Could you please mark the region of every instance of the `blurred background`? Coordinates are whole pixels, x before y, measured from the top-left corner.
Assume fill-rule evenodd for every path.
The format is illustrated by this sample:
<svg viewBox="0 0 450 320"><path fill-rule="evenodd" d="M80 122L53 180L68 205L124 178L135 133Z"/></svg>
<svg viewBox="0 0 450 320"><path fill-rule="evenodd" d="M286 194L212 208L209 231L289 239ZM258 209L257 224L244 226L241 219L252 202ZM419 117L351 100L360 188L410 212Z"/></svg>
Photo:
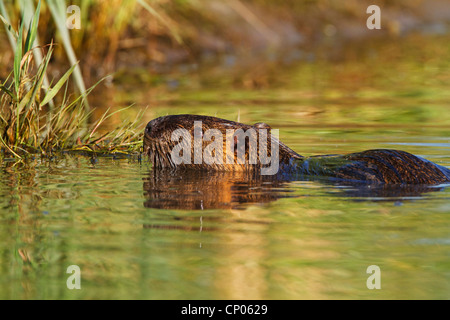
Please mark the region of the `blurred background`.
<svg viewBox="0 0 450 320"><path fill-rule="evenodd" d="M84 88L88 88L107 75L89 96L90 103L98 117L107 109L133 105L129 113L148 107L144 121L166 113L202 113L242 121L265 121L277 126L296 125L338 124L350 126L356 123L423 123L444 124L448 122L447 110L450 60L449 43L450 2L445 0L371 1L344 1L322 0L317 1L225 0L99 0L59 1L49 0L42 3L39 31L39 45L46 45L54 38L56 48L49 69L49 79L59 79L71 65L64 41L68 41L79 63ZM2 0L2 5L13 26L18 26L21 9L33 12L37 0ZM0 32L0 75L3 80L12 69L14 55L3 27ZM70 4L80 7L80 28L61 32L57 25L58 15L63 22L73 14L65 10ZM381 12L381 29L369 30L365 24L370 15L366 11L371 4L379 5ZM118 113L104 123L112 128L120 123L124 113ZM435 104L432 109L422 105L431 101ZM73 91L81 87L73 80Z"/></svg>

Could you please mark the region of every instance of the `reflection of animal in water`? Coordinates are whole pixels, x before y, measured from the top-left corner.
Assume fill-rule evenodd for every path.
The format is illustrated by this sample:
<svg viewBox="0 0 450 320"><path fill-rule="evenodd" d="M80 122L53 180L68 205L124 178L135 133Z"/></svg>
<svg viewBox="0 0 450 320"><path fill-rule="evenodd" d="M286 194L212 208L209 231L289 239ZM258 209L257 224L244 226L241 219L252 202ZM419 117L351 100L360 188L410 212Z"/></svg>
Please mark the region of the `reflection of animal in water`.
<svg viewBox="0 0 450 320"><path fill-rule="evenodd" d="M279 141L278 146L279 169L278 174L292 177L297 176L311 176L343 181L358 181L368 183L401 184L437 184L450 182L450 169L449 169L403 151L379 149L344 155L328 155L308 157L301 156ZM256 162L250 161L250 155L248 145L245 149L245 161L241 164L227 164L227 151L222 151L223 163L208 163L204 161L197 164L193 163L187 163L176 164L171 157L171 152L178 142L172 141L172 133L178 129L183 129L189 133L189 140L195 141L195 122L201 122L201 134L210 130L219 130L223 137L227 137L227 131L241 129L245 132L252 128L258 136L261 129L265 129L269 131L266 142L267 154L272 154L272 147L277 141L270 134L270 128L267 124L259 123L253 126L240 123L212 117L193 115L171 115L152 120L147 124L144 135L144 150L155 168L190 169L204 171L252 171L263 166L268 163L261 160L261 155L266 152L256 152L258 157ZM190 159L194 159L198 148L195 143L191 143L190 148L191 155ZM205 149L210 142L202 140L200 144L200 152ZM227 139L223 138L223 150L227 150ZM237 150L233 156L237 158Z"/></svg>
<svg viewBox="0 0 450 320"><path fill-rule="evenodd" d="M283 197L294 196L288 182L296 180L320 180L324 185L335 184L340 186L338 196L369 198L379 197L386 198L417 197L424 193L441 190L437 185L450 181L450 170L426 160L403 151L391 150L371 150L345 155L332 155L305 157L299 155L279 141L279 172L275 175L261 175L258 169L262 163L249 164L248 148L246 148L246 162L242 164L187 164L175 165L171 159L171 151L175 144L171 139L171 133L178 128L186 129L194 136L194 121L201 121L203 132L212 128L222 130L226 137L226 129L271 128L265 124L259 124L252 126L212 117L187 115L161 117L150 122L145 129L144 144L144 152L148 154L154 168L144 180L145 206L156 208L201 209L224 208L239 208L245 203L267 203ZM268 154L273 141L269 132L268 143ZM194 153L192 145L192 159Z"/></svg>
<svg viewBox="0 0 450 320"><path fill-rule="evenodd" d="M244 203L267 203L283 197L287 197L292 196L290 190L285 187L286 182L275 177L258 175L250 172L194 172L186 171L179 174L175 174L171 171L165 170L159 171L151 171L148 176L144 180L144 194L146 198L145 206L154 208L175 209L185 209L189 210L202 209L225 208L240 209Z"/></svg>
<svg viewBox="0 0 450 320"><path fill-rule="evenodd" d="M416 184L371 184L348 182L344 183L340 182L334 182L333 185L339 188L340 193L334 193L332 194L338 197L347 197L355 199L356 198L363 200L381 200L392 201L410 199L424 196L425 193L436 192L444 190L445 186L436 186ZM324 182L324 184L330 184L330 182Z"/></svg>
<svg viewBox="0 0 450 320"><path fill-rule="evenodd" d="M262 176L258 174L247 172L192 171L188 170L176 174L171 170L151 170L144 180L143 188L146 200L144 206L149 208L193 210L224 209L244 209L246 204L260 204L269 203L278 199L290 197L302 197L302 191L297 187L291 185L290 181L278 176ZM320 184L323 189L324 194L331 195L338 197L367 200L381 200L394 201L412 198L420 197L429 192L441 191L444 187L424 185L368 184L347 182L343 183L322 180ZM329 187L338 187L338 192L328 193ZM307 192L307 186L303 190Z"/></svg>

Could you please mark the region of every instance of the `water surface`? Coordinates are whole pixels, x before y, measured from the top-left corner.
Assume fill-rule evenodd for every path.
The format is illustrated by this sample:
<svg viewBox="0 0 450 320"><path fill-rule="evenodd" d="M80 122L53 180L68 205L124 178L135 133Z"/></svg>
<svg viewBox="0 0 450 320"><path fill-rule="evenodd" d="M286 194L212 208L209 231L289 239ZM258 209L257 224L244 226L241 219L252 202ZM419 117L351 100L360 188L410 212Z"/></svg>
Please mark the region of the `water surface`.
<svg viewBox="0 0 450 320"><path fill-rule="evenodd" d="M450 186L378 190L316 181L270 181L243 176L199 175L158 175L145 160L102 158L92 161L89 157L62 155L54 159L36 159L24 166L10 161L3 162L0 173L0 298L7 299L325 299L448 299L450 291ZM187 81L181 71L170 75L181 87L151 90L140 87L112 92L117 105L136 102L134 111L148 104L145 121L164 114L191 113L214 115L247 123L263 121L280 130L280 139L301 155L355 152L375 148L395 148L405 150L450 168L450 138L448 49L440 38L425 44L417 41L370 47L357 54L358 58L335 62L298 63L276 71L268 86L262 80L258 88L228 82L218 85L219 72L213 68L199 71L198 80ZM368 290L366 268L375 264L381 269L381 290ZM81 270L81 290L68 290L66 268L77 264ZM221 68L223 78L247 79L249 73L230 75L233 71Z"/></svg>

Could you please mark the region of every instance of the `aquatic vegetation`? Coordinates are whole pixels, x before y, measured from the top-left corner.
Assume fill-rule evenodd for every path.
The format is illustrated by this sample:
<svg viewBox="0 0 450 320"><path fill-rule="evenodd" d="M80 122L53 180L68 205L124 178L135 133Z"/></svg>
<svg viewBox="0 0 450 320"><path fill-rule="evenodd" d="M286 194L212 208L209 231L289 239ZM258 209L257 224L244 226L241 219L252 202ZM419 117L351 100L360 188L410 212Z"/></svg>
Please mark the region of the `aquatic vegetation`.
<svg viewBox="0 0 450 320"><path fill-rule="evenodd" d="M40 9L40 1L29 27L26 29L23 19L17 32L2 16L3 22L14 39L15 43L15 50L13 70L5 80L0 83L0 142L3 151L12 156L21 159L26 155L36 153L47 154L67 150L82 150L95 153L112 153L117 152L128 153L138 151L141 146L140 113L136 119L123 122L118 128L102 134L99 129L103 121L114 114L107 112L96 121L91 124L90 117L92 111L87 104L86 96L94 89L95 85L90 88L83 94L78 95L68 94L68 87L70 75L74 72L75 64L58 80L46 87L44 83L44 79L54 50L53 42L37 49L43 52L43 59L36 67L32 62L37 59L32 47L37 33ZM51 103L58 98L58 103Z"/></svg>

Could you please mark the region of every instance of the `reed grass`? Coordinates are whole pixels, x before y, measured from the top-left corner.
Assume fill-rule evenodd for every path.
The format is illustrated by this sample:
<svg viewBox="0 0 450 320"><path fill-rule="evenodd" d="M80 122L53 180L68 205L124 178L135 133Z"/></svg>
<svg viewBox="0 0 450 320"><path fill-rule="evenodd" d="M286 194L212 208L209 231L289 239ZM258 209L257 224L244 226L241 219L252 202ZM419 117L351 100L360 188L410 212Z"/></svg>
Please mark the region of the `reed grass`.
<svg viewBox="0 0 450 320"><path fill-rule="evenodd" d="M76 56L73 48L71 42L71 38L65 23L66 22L65 1L55 0L47 0L47 4L51 12L56 25L59 32L68 58L71 65L74 69L73 74L76 84L81 94L85 96L86 88L80 68L78 65ZM88 102L89 101L85 100L85 105L88 111L89 107Z"/></svg>
<svg viewBox="0 0 450 320"><path fill-rule="evenodd" d="M121 126L112 131L102 134L98 131L103 121L114 114L109 111L94 123L89 123L91 111L87 105L86 96L94 89L96 85L86 90L85 94L75 95L68 95L68 86L69 80L77 65L73 65L61 78L44 90L44 80L54 49L53 41L47 46L37 48L43 52L42 61L36 66L32 63L35 58L33 44L37 35L40 7L40 1L30 23L26 28L23 17L17 32L4 17L0 17L15 41L15 49L13 69L7 78L0 83L0 144L4 152L18 159L23 159L26 155L39 153L44 154L55 153L60 151L79 150L95 153L130 153L139 151L141 144L141 134L142 130L139 126L142 112L133 120L123 122ZM60 103L51 108L49 104L58 95L62 95Z"/></svg>

